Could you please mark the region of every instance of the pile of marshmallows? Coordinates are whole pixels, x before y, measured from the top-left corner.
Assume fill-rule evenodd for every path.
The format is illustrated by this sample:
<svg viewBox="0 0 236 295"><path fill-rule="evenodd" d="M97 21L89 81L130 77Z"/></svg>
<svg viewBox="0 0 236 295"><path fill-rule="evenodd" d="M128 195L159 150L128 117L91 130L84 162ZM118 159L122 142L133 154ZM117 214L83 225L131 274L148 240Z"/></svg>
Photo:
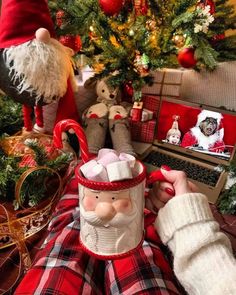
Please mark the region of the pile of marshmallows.
<svg viewBox="0 0 236 295"><path fill-rule="evenodd" d="M119 181L127 179L133 179L133 172L136 160L134 156L124 153L118 154L115 150L111 149L104 148L99 150L97 158L91 160L81 166L80 169L85 178L95 181L100 182L110 182Z"/></svg>

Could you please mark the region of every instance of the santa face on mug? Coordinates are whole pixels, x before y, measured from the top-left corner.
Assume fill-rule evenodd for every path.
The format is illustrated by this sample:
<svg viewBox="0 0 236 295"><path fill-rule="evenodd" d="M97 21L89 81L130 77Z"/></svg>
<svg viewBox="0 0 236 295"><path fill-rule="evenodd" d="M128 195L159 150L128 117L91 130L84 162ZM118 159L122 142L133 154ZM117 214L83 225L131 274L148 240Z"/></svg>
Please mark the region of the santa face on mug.
<svg viewBox="0 0 236 295"><path fill-rule="evenodd" d="M143 236L143 223L144 195L144 181L134 187L127 189L116 191L101 191L93 190L79 185L79 192L81 197L80 206L80 220L81 224L80 239L85 248L96 255L109 257L112 259L114 256L129 252L131 250L136 248L142 240Z"/></svg>
<svg viewBox="0 0 236 295"><path fill-rule="evenodd" d="M85 188L84 191L84 197L82 203L82 207L81 214L88 223L92 225L108 227L110 226L115 227L120 227L124 226L134 220L137 214L137 210L133 206L130 195L130 190L112 191L98 191Z"/></svg>

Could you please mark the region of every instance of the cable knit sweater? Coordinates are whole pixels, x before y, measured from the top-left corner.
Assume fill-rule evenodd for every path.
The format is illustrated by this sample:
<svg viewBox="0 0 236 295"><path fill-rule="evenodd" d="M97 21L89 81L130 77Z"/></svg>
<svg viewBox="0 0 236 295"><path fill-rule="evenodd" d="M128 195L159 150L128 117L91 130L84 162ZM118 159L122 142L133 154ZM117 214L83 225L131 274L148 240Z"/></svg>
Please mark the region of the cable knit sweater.
<svg viewBox="0 0 236 295"><path fill-rule="evenodd" d="M206 197L199 193L191 193L189 194L181 195L173 198L166 204L164 208L160 209L155 225L164 244L168 245L172 252L174 257L174 270L177 277L183 286L190 295L236 295L236 261L233 256L230 242L226 235L220 232L218 223L214 219L212 214Z"/></svg>

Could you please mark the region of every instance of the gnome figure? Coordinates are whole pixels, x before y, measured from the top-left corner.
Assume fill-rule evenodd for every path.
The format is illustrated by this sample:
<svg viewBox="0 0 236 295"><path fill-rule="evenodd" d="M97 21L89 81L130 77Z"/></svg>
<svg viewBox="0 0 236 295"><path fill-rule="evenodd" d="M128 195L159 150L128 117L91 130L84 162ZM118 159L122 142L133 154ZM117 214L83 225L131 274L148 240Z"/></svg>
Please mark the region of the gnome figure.
<svg viewBox="0 0 236 295"><path fill-rule="evenodd" d="M225 145L223 140L224 134L224 129L222 124L222 120L223 116L220 113L207 110L203 110L198 116L196 126L190 129L190 131L185 134L182 141L182 146L188 148L193 148L205 150L207 151L219 153L224 151Z"/></svg>
<svg viewBox="0 0 236 295"><path fill-rule="evenodd" d="M47 104L54 102L58 102L56 122L60 120L69 118L77 120L78 116L75 102L73 94L74 87L73 78L73 66L71 60L72 50L63 46L60 42L55 39L55 34L52 21L46 0L2 0L0 20L0 89L15 100L24 104L23 110L25 122L25 128L30 130L30 118L32 109L36 107L35 113L36 117L36 122L35 129L39 131L43 131L42 110L41 106Z"/></svg>

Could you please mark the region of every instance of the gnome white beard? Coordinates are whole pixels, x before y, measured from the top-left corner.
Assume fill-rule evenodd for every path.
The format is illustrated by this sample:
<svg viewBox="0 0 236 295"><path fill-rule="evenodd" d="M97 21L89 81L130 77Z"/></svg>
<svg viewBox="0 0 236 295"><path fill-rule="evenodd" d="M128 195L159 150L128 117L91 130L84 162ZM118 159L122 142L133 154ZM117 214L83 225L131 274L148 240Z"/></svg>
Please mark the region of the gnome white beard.
<svg viewBox="0 0 236 295"><path fill-rule="evenodd" d="M67 82L68 78L73 76L73 68L70 55L66 48L59 42L51 37L50 42L46 44L35 39L17 46L13 46L4 50L4 57L6 62L6 66L9 68L13 83L20 81L19 85L17 86L19 93L26 91L36 96L36 102L43 97L43 102L48 103L57 100L65 94L67 89Z"/></svg>

